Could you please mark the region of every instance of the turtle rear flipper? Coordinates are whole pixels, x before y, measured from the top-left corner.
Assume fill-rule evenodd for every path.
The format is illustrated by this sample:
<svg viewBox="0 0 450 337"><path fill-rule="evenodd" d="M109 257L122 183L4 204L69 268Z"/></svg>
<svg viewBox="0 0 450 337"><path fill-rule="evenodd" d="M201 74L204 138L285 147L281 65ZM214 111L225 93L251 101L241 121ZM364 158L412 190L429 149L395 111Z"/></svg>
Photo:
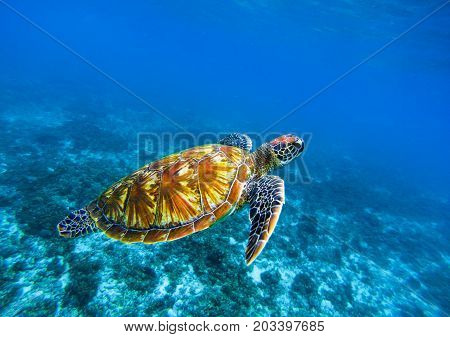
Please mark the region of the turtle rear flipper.
<svg viewBox="0 0 450 337"><path fill-rule="evenodd" d="M97 227L94 221L91 217L88 211L84 208L83 208L70 213L65 219L60 222L57 226L60 236L67 238L72 238L88 234L97 230Z"/></svg>

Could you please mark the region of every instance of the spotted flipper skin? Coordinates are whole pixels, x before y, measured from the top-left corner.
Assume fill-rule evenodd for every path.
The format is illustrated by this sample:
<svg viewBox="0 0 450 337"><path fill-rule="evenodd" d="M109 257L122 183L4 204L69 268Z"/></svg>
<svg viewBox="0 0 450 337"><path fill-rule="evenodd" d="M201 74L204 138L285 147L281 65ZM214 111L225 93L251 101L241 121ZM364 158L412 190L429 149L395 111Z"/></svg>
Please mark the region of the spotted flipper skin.
<svg viewBox="0 0 450 337"><path fill-rule="evenodd" d="M93 232L97 230L97 226L87 210L83 208L70 213L65 219L60 222L57 226L60 236L67 238L72 238L85 235Z"/></svg>
<svg viewBox="0 0 450 337"><path fill-rule="evenodd" d="M248 152L252 151L252 142L249 136L242 134L236 133L232 133L219 141L219 144L230 146L238 147Z"/></svg>
<svg viewBox="0 0 450 337"><path fill-rule="evenodd" d="M285 200L284 182L280 177L268 175L260 178L252 182L249 188L250 215L251 227L246 252L246 260L247 266L251 264L261 252L272 234L276 225Z"/></svg>

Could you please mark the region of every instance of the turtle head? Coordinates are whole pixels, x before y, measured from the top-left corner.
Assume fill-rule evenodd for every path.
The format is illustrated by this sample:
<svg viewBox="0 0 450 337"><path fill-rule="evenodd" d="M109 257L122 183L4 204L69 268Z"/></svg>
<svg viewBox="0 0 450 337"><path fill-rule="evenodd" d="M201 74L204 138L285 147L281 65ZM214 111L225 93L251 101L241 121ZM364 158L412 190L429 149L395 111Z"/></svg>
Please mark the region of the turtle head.
<svg viewBox="0 0 450 337"><path fill-rule="evenodd" d="M287 134L279 137L275 139L268 143L274 153L276 157L280 162L280 165L284 165L288 163L292 160L300 155L303 151L305 147L305 142L299 137L291 134Z"/></svg>

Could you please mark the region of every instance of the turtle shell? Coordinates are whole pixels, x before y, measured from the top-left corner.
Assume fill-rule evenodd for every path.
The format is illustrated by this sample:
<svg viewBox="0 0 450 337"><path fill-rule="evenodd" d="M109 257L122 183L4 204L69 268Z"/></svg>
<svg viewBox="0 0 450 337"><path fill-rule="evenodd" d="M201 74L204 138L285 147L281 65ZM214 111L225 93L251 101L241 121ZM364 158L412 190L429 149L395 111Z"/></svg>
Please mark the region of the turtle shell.
<svg viewBox="0 0 450 337"><path fill-rule="evenodd" d="M244 185L252 172L246 162L246 152L240 148L221 145L204 145L171 155L145 166L114 184L87 207L100 229L109 237L126 242L138 242L151 243L174 240L207 228L217 221L233 211L241 196Z"/></svg>

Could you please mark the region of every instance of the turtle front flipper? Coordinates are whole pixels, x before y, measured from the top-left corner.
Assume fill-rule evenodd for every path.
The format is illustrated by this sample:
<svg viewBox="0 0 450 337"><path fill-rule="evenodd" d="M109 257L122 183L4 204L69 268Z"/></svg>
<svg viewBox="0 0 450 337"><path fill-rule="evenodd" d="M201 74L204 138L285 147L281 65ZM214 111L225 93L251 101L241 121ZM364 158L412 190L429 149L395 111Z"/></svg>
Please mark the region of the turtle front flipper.
<svg viewBox="0 0 450 337"><path fill-rule="evenodd" d="M97 230L97 227L94 220L91 217L89 212L84 208L71 212L65 219L60 222L57 226L60 236L67 238L72 238L88 234Z"/></svg>
<svg viewBox="0 0 450 337"><path fill-rule="evenodd" d="M246 261L247 265L251 264L261 252L269 239L276 225L284 203L285 198L284 187L284 182L280 177L268 175L260 178L250 184L249 189L250 215L251 227L246 252Z"/></svg>
<svg viewBox="0 0 450 337"><path fill-rule="evenodd" d="M219 141L219 144L230 146L238 147L248 152L250 152L252 148L252 141L248 135L236 133L232 133Z"/></svg>

